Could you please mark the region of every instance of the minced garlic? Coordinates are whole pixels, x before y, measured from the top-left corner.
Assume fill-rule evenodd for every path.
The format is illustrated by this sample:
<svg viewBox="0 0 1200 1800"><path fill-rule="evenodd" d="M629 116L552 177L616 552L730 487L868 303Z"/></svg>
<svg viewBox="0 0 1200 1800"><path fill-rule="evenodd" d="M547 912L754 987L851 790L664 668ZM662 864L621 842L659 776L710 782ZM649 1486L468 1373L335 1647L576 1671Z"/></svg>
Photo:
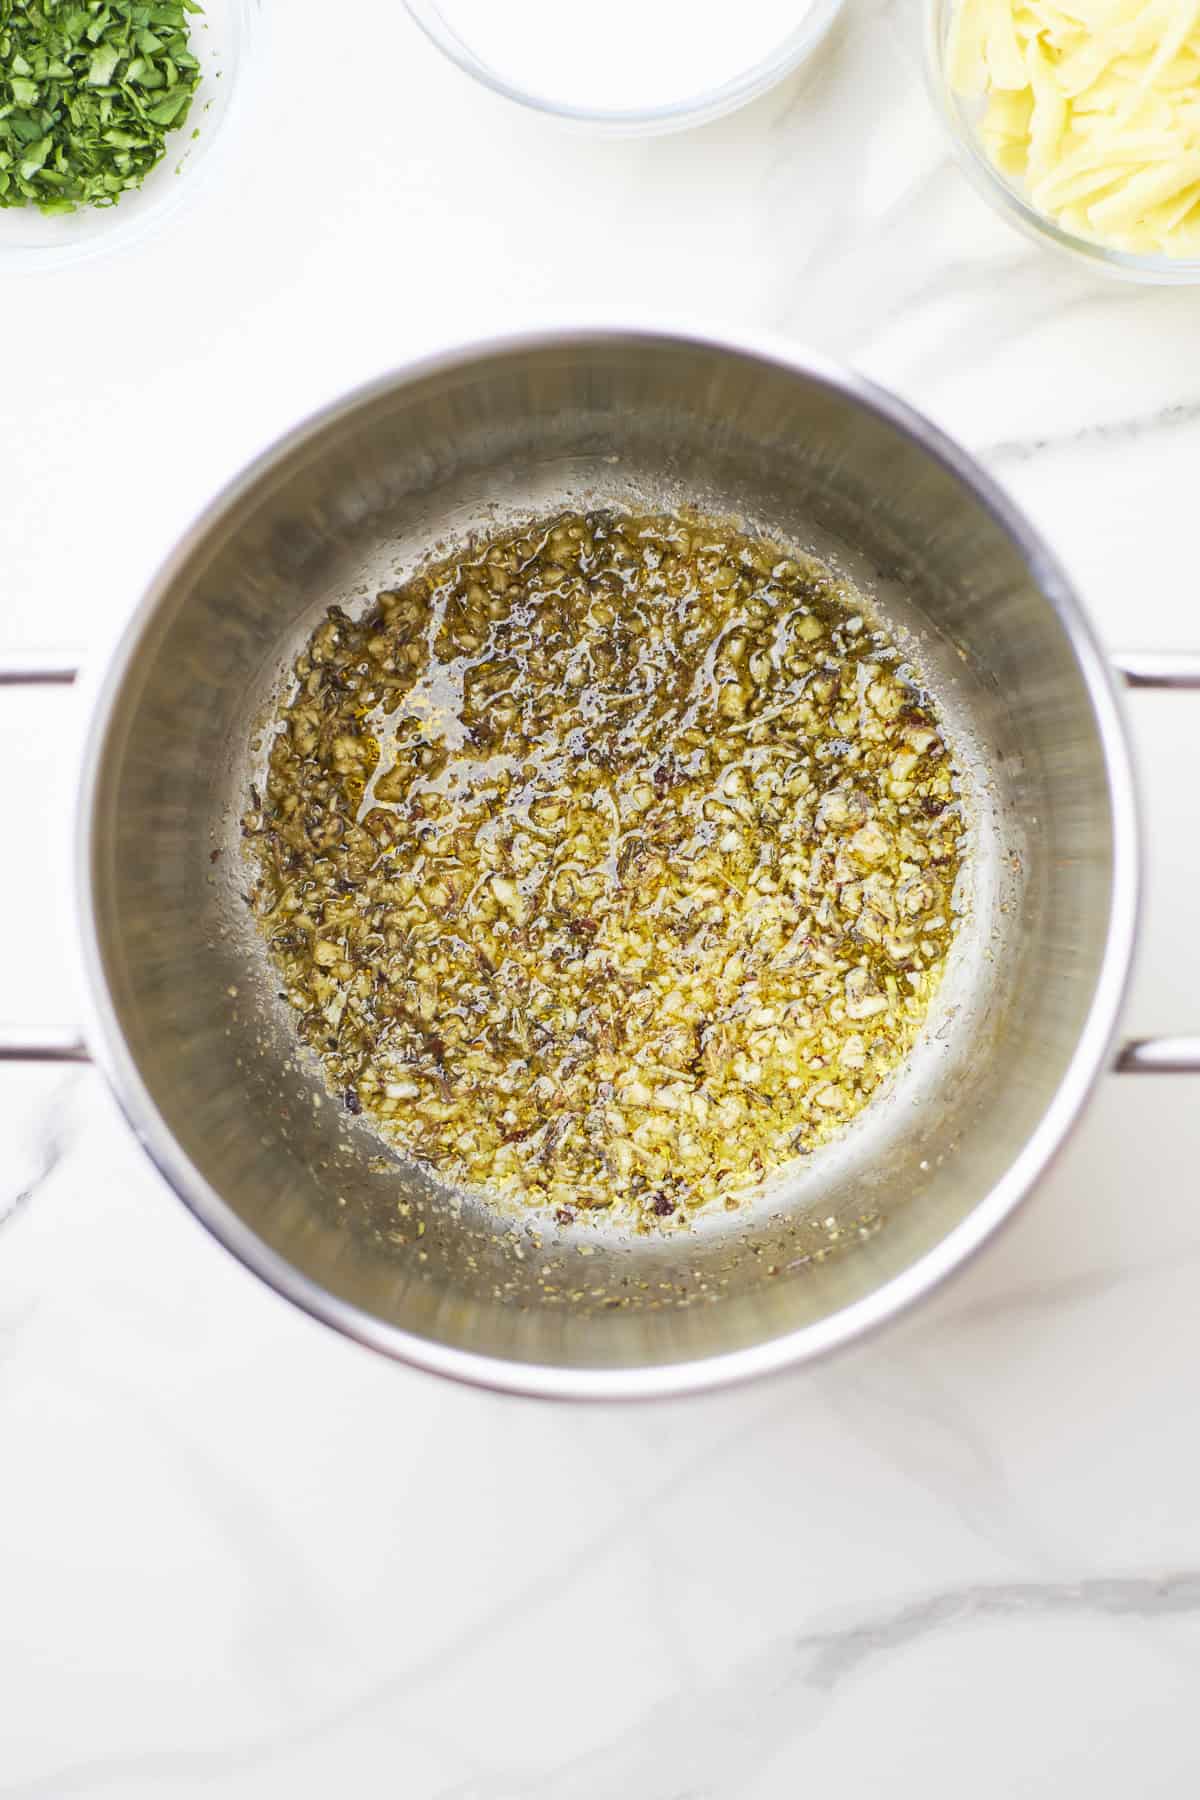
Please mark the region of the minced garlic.
<svg viewBox="0 0 1200 1800"><path fill-rule="evenodd" d="M955 772L932 704L896 646L868 620L858 595L817 563L693 517L567 516L490 541L382 595L359 622L333 608L295 665L295 685L278 711L265 786L244 819L259 871L252 900L299 1026L346 1105L449 1183L566 1214L611 1205L655 1221L737 1194L850 1121L911 1047L946 959L962 829Z"/></svg>

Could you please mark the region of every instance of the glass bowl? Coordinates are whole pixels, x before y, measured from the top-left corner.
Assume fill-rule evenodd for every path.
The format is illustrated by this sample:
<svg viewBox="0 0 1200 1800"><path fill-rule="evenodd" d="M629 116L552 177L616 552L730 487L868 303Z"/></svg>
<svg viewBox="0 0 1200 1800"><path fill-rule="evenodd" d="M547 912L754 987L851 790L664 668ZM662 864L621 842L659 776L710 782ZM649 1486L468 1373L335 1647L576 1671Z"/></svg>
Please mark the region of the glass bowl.
<svg viewBox="0 0 1200 1800"><path fill-rule="evenodd" d="M410 15L439 50L462 70L494 92L543 115L613 136L655 135L692 127L712 120L753 100L795 69L819 46L840 11L844 0L814 0L799 23L781 37L769 54L737 63L723 82L696 92L651 103L620 107L579 104L525 82L516 69L501 69L476 49L453 21L454 0L405 0ZM586 45L586 35L580 27L580 41ZM569 13L571 0L561 0Z"/></svg>
<svg viewBox="0 0 1200 1800"><path fill-rule="evenodd" d="M160 228L201 190L222 160L245 102L262 22L263 0L203 0L204 10L190 19L190 42L201 63L201 78L184 126L167 136L165 154L138 189L130 189L113 207L82 207L71 213L46 216L33 205L0 209L0 274L46 272L132 244Z"/></svg>
<svg viewBox="0 0 1200 1800"><path fill-rule="evenodd" d="M983 103L954 93L946 71L947 42L955 0L925 0L925 60L927 80L934 106L946 126L961 167L977 190L992 207L1028 237L1050 245L1097 270L1128 281L1161 285L1184 285L1200 283L1200 259L1135 254L1112 249L1066 229L1033 206L1021 187L992 163L976 131Z"/></svg>

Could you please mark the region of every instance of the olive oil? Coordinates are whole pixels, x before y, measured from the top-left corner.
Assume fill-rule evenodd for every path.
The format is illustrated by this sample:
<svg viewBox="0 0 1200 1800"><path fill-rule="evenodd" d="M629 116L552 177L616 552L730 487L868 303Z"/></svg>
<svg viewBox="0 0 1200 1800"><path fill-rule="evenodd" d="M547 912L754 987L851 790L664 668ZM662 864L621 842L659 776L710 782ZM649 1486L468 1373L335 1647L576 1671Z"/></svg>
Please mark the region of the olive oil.
<svg viewBox="0 0 1200 1800"><path fill-rule="evenodd" d="M931 699L853 588L816 561L697 517L635 517L597 512L556 518L482 543L381 595L360 621L332 609L296 663L293 688L279 707L264 794L244 821L258 870L252 899L299 1027L344 1103L444 1179L494 1198L568 1212L609 1207L657 1227L714 1200L728 1204L798 1154L810 1151L852 1120L911 1048L947 959L963 834L958 777Z"/></svg>

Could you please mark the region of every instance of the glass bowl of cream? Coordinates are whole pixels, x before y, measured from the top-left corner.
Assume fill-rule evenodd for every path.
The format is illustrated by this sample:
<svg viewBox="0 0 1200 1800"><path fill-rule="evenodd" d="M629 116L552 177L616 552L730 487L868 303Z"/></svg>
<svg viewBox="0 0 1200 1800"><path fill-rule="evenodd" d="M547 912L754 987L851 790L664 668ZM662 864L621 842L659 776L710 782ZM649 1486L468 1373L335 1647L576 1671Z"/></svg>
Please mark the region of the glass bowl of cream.
<svg viewBox="0 0 1200 1800"><path fill-rule="evenodd" d="M754 99L800 65L819 45L841 8L842 0L740 0L733 6L696 4L696 0L606 0L603 6L585 13L565 0L405 0L410 14L439 49L458 67L495 92L533 110L614 135L645 135L668 132L707 122Z"/></svg>
<svg viewBox="0 0 1200 1800"><path fill-rule="evenodd" d="M926 0L926 68L931 94L965 173L985 199L1018 229L1106 273L1146 284L1200 283L1200 12L1183 0L1086 0L1069 10L1055 0Z"/></svg>

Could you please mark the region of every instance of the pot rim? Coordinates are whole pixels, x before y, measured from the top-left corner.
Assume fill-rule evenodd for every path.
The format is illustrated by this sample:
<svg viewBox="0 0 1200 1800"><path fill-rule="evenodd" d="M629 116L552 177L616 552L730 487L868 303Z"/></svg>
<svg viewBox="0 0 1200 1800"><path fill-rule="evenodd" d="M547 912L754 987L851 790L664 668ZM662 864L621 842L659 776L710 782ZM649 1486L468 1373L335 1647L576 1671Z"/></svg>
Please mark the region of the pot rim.
<svg viewBox="0 0 1200 1800"><path fill-rule="evenodd" d="M85 1038L149 1159L190 1211L245 1267L303 1310L356 1342L420 1369L491 1390L549 1399L610 1400L665 1398L721 1389L813 1360L872 1331L911 1306L967 1262L1016 1210L1063 1147L1111 1055L1132 963L1140 908L1141 828L1133 761L1118 682L1083 604L1062 566L1024 514L970 454L913 407L857 372L767 333L677 325L628 316L584 322L552 323L485 336L425 353L351 389L290 427L254 458L205 506L154 575L95 683L85 729L74 829L74 884L85 985ZM1112 894L1103 955L1086 1018L1062 1081L1021 1151L981 1201L935 1248L875 1291L826 1318L759 1343L697 1359L629 1367L574 1368L509 1360L436 1343L370 1314L321 1287L253 1233L185 1155L155 1105L124 1039L109 993L93 905L94 817L98 772L130 664L153 617L176 579L217 522L299 448L383 394L433 375L459 370L483 358L574 344L640 341L676 342L747 358L811 380L881 417L956 477L1015 542L1036 583L1064 626L1088 693L1102 750L1112 812Z"/></svg>

